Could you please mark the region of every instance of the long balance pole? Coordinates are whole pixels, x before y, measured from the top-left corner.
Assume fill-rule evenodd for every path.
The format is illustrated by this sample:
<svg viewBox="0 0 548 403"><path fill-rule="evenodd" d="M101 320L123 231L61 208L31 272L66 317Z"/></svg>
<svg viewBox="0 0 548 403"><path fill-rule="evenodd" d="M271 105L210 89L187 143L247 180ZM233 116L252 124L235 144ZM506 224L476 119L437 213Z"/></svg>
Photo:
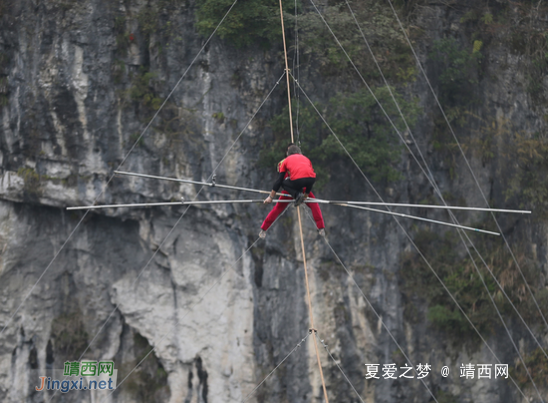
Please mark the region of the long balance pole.
<svg viewBox="0 0 548 403"><path fill-rule="evenodd" d="M297 209L300 234L301 244L303 259L306 285L310 320L311 326L311 330L314 342L315 350L324 394L325 402L329 403L320 357L316 335L316 330L314 326L314 322L313 315L309 285L307 270L305 250L304 243L300 210L300 205ZM287 82L288 103L289 115L291 138L291 142L294 143L292 118L291 97L288 64L284 25L283 15L282 0L279 0L281 24L284 49L285 67Z"/></svg>
<svg viewBox="0 0 548 403"><path fill-rule="evenodd" d="M353 205L389 206L396 207L422 208L431 209L458 210L471 211L509 213L526 214L531 214L530 210L499 209L491 208L452 206L415 204L403 203L368 202L362 201L341 201L333 200L313 199L313 202L325 204L344 205L346 204ZM115 174L170 181L227 189L251 192L263 194L270 194L270 191L220 184L213 182L194 181L192 180L136 173L134 172L114 171ZM311 202L311 199L307 199L306 203ZM281 196L281 193L276 193Z"/></svg>
<svg viewBox="0 0 548 403"><path fill-rule="evenodd" d="M362 207L365 205L376 205L402 207L433 208L462 210L475 211L487 211L511 213L529 214L532 212L525 210L491 209L471 207L447 206L388 203L368 202L338 201L318 199L315 198L304 201L308 204L312 203L327 204L338 206L364 210L428 222L493 235L500 235L499 233L466 226L453 224L441 221L391 211ZM261 203L264 201L255 199L237 200L230 200L185 201L183 200L175 202L153 202L99 205L75 206L65 208L68 210L92 210L114 208L131 208L165 206L196 205L227 204L242 204ZM182 179L127 172L119 171L115 171L116 174L133 176L201 185L205 186L244 191L266 194L271 192L255 189L226 185ZM273 200L274 203L291 203L294 199ZM282 196L281 192L276 194Z"/></svg>
<svg viewBox="0 0 548 403"><path fill-rule="evenodd" d="M258 199L246 199L242 200L221 200L191 201L163 202L153 202L135 203L121 204L99 205L75 206L66 208L66 210L94 210L116 208L142 208L166 206L201 205L226 204L254 204L252 203L262 204L264 200ZM419 220L441 225L494 235L500 235L499 233L471 227L449 223L445 222L391 211L374 209L366 207L348 204L340 202L333 202L324 200L312 199L307 199L304 203L311 204L309 203L332 204L336 206L365 210L383 214L393 215L404 218ZM294 199L272 200L273 203L293 203Z"/></svg>

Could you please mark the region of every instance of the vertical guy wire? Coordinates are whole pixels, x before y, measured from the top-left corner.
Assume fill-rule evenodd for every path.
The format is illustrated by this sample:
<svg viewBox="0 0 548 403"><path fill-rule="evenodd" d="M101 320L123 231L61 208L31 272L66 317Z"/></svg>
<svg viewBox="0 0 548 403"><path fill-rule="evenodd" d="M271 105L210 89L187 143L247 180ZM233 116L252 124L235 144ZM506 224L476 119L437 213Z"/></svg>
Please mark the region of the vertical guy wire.
<svg viewBox="0 0 548 403"><path fill-rule="evenodd" d="M316 337L316 331L314 327L313 315L312 308L307 271L305 251L300 210L300 205L297 209L299 224L301 244L302 249L306 284L308 300L309 313L311 325L311 330L314 342L316 355L321 378L325 402L329 403L319 353ZM287 56L287 50L286 46L284 25L283 18L282 0L279 0L282 33L283 39L285 64L287 83L289 114L291 133L291 142L294 143L291 104L291 97L289 75Z"/></svg>
<svg viewBox="0 0 548 403"><path fill-rule="evenodd" d="M282 4L282 0L279 0L280 9L281 25L283 41L284 50L285 66L285 70L287 81L288 102L289 108L290 131L291 133L291 142L294 142L292 118L291 101L290 82L288 65L287 54L285 34Z"/></svg>
<svg viewBox="0 0 548 403"><path fill-rule="evenodd" d="M300 57L299 46L298 9L297 0L296 0L294 5L295 9L295 50L293 60L293 69L296 73L294 83L294 91L296 98L296 122L295 127L297 134L297 144L300 148L301 146L299 126L300 100L300 94L297 90L295 81L298 81L300 78Z"/></svg>

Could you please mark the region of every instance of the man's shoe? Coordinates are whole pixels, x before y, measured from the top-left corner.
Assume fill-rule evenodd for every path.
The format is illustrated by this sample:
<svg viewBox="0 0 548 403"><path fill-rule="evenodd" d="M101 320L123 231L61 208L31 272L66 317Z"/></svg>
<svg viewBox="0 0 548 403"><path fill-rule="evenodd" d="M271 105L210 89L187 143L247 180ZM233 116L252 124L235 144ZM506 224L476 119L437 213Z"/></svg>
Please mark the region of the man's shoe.
<svg viewBox="0 0 548 403"><path fill-rule="evenodd" d="M266 235L266 231L265 231L261 229L259 233L259 237L262 239L265 239Z"/></svg>
<svg viewBox="0 0 548 403"><path fill-rule="evenodd" d="M321 228L323 229L319 229L318 232L318 234L323 237L325 237L325 229Z"/></svg>
<svg viewBox="0 0 548 403"><path fill-rule="evenodd" d="M295 200L295 206L298 206L303 203L304 199L304 194L301 192L299 192L296 197Z"/></svg>

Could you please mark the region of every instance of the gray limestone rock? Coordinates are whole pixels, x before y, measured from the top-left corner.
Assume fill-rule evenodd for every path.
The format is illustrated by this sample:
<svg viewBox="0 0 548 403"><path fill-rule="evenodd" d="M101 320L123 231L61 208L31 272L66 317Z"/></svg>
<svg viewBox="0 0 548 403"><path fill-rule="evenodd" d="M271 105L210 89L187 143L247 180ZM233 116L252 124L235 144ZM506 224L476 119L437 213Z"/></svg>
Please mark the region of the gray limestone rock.
<svg viewBox="0 0 548 403"><path fill-rule="evenodd" d="M68 206L97 204L255 198L251 194L182 183L113 175L114 169L207 182L215 175L218 183L268 190L275 177L272 169L260 165L261 152L276 141L271 122L287 102L280 46L239 48L215 36L187 71L207 39L197 33L195 25L196 2L9 0L0 2L0 102L1 127L0 137L0 402L240 402L309 334L310 321L297 212L292 205L261 241L257 239L260 223L271 207L260 204L226 204L191 207L126 208L79 212L64 210ZM457 343L428 321L424 289L410 296L402 291L403 255L415 252L410 241L423 229L443 237L447 230L364 211L324 205L328 244L318 235L307 208L301 207L314 325L329 397L335 402L430 402L429 389L440 402L512 402L539 401L530 382L523 389L526 400L513 384L500 380L466 380L458 375L461 363L497 363L480 341ZM451 200L471 206L484 205L477 183L495 206L506 206L508 182L515 161L508 160L503 135L493 138L494 155L487 159L475 142L463 141L477 184L459 153L442 155L435 145L440 116L427 83L420 75L399 89L409 97L417 97L422 110L414 130L415 142L405 133L411 150L421 149L442 192ZM502 127L507 120L527 135L546 132L547 107L529 96L523 58L494 36L485 53L475 112ZM320 402L324 398L311 335L249 399L256 402ZM434 41L449 34L465 42L472 37L461 17L469 8L421 1L407 15L406 24L420 31L412 40L438 92L440 71L429 56ZM40 376L49 376L69 361L115 361L119 387L112 395L99 391L36 391ZM531 218L501 217L500 224L512 247L531 246L544 283L531 285L537 289L546 288L547 237L545 219L534 214ZM393 183L375 183L382 197L395 202L418 202L435 199L435 193L411 156L403 151L397 167L403 177ZM378 200L359 172L341 155L330 161L328 185L317 190L319 198L339 200ZM362 84L351 74L325 76L310 54L302 63L301 82L314 100L325 103L334 94ZM432 364L432 371L422 384L418 379L365 380L367 363L407 365ZM484 337L503 362L515 367L516 353L501 325ZM536 346L515 315L506 321L522 353L530 353ZM546 347L547 330L536 316L532 331ZM488 221L486 214L456 215L466 225ZM447 213L421 210L405 212L448 221ZM457 127L459 137L480 126ZM439 375L444 364L452 370L448 380ZM466 249L460 245L455 256L465 257ZM546 382L536 385L547 396ZM399 351L391 336L399 343L407 357ZM361 399L347 383L348 376Z"/></svg>

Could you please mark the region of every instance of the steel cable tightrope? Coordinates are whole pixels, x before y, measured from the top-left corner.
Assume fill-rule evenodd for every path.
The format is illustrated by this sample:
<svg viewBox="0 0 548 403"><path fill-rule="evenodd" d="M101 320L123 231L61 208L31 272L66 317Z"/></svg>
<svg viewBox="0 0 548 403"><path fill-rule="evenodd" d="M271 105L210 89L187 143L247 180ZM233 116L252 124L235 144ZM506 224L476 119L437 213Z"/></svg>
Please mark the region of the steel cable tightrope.
<svg viewBox="0 0 548 403"><path fill-rule="evenodd" d="M412 151L403 138L399 130L397 133L401 140L413 157L417 164L436 192L438 196L445 206L448 206L442 192L437 184L425 158L420 148L392 90L382 71L382 70L360 25L355 14L348 1L349 0L345 0L356 25L379 72L388 91L411 138L416 146L417 150L427 172L423 168ZM491 299L490 291L485 283L477 265L471 254L469 246L463 238L463 235L476 253L505 297L529 332L531 336L548 360L548 355L514 304L508 295L467 234L459 231L459 236L463 245L475 268L478 275ZM458 225L459 221L449 209L448 213L453 222ZM492 299L492 302L505 328L507 328L496 305ZM509 332L507 332L513 344L514 342ZM492 211L489 207L484 211Z"/></svg>
<svg viewBox="0 0 548 403"><path fill-rule="evenodd" d="M313 0L310 0L316 10L334 38L341 49L342 50L368 90L387 118L399 136L403 143L411 154L419 166L422 171L433 186L436 191L444 203L446 204L441 192L433 180L433 174L432 178L426 173L414 154L401 135L400 131L397 128L389 116L386 112L384 108L375 95L361 74L344 48L333 31L316 6ZM532 377L512 337L494 301L490 295L493 305L498 315L501 320L506 331L510 339L516 350L519 357L523 364L528 376L540 398L540 394ZM459 231L459 235L479 275L488 293L490 294L488 289L474 260L471 255L470 251ZM546 353L530 329L521 316L518 311L518 315L529 331L535 341L539 346L546 356ZM389 88L390 93L400 113L412 137L412 132L411 132L395 98ZM420 154L427 169L431 173L419 147L417 144L417 148ZM459 223L455 216L449 211L450 216L454 222ZM495 276L487 266L488 270L493 277ZM367 44L368 44L366 39L362 31L362 35ZM370 49L370 52L375 60L376 60ZM387 82L385 81L386 85L389 87ZM499 225L498 229L502 231ZM381 70L381 75L384 77ZM468 240L470 238L467 236ZM513 304L511 303L514 308Z"/></svg>
<svg viewBox="0 0 548 403"><path fill-rule="evenodd" d="M488 207L491 206L479 183L479 181L474 173L472 168L468 160L452 126L435 92L415 50L405 30L397 13L394 8L391 0L387 0L403 34L412 52L422 74L433 96L436 103L439 108L464 160L484 201ZM507 239L504 235L498 221L493 213L491 213L497 227L501 233L506 246L519 272L521 277L524 282L547 329L548 329L548 322L539 305L525 277L517 259L514 254Z"/></svg>
<svg viewBox="0 0 548 403"><path fill-rule="evenodd" d="M489 350L501 364L500 361L481 334L466 314L460 305L446 286L442 279L438 275L403 226L396 217L393 216L393 218L411 244L417 251L423 260L448 294L461 312L484 343ZM297 83L300 90L321 119L343 149L349 158L378 198L380 201L385 202L381 196L349 152L321 113L317 108L299 83ZM526 397L516 383L514 382L521 394ZM391 210L387 207L386 207L389 212ZM364 293L361 294L366 298Z"/></svg>
<svg viewBox="0 0 548 403"><path fill-rule="evenodd" d="M297 210L300 234L302 252L305 275L305 280L307 292L309 313L311 328L320 375L324 397L326 403L329 403L320 357L316 337L316 332L314 324L312 306L310 294L305 251L301 217L300 212L300 206L297 206ZM287 82L288 102L289 120L291 132L291 142L294 143L292 113L291 102L290 79L289 80L290 73L288 69L287 54L283 16L282 0L279 0L281 24L283 41L285 65Z"/></svg>
<svg viewBox="0 0 548 403"><path fill-rule="evenodd" d="M294 29L295 35L295 49L293 59L293 69L296 73L297 79L301 78L300 77L300 62L299 39L298 16L298 7L297 0L294 1L295 17L295 25ZM296 99L296 120L295 127L297 135L297 144L300 148L301 144L299 125L300 101L299 93L296 89L295 82L294 84L294 92Z"/></svg>
<svg viewBox="0 0 548 403"><path fill-rule="evenodd" d="M228 155L236 143L240 138L251 122L268 99L274 90L279 84L285 73L283 73L280 77L253 114L227 151L225 153L221 159L214 168L208 180L212 179L216 171ZM153 260L157 254L183 218L190 207L188 204L187 207L161 242L151 257L143 267L134 281L132 287L137 283L141 276ZM113 315L117 310L119 306L119 302L110 313L105 321L81 355L78 361L80 361L84 355L110 320ZM206 186L202 184L202 186L193 198L195 200ZM254 245L258 241L255 241ZM55 396L56 391L53 396Z"/></svg>
<svg viewBox="0 0 548 403"><path fill-rule="evenodd" d="M287 85L288 98L290 131L291 137L291 141L293 144L294 140L293 125L292 121L291 98L290 85L289 72L287 54L285 34L284 23L282 3L282 0L279 0L280 14L283 43L284 52L285 68L286 77Z"/></svg>
<svg viewBox="0 0 548 403"><path fill-rule="evenodd" d="M184 72L168 95L133 144L116 169L118 169L124 164L154 120L155 120L158 115L195 62L211 40L219 28L233 8L238 0L235 0L222 18L190 64ZM77 230L88 215L89 211L87 211L78 222L67 238L63 243L58 251L54 255L52 259L30 290L25 296L15 311L10 317L0 332L0 336L2 335L7 327L11 322L22 306L30 296L38 284L52 265ZM112 175L107 181L103 189L94 199L94 204L102 196L115 175Z"/></svg>
<svg viewBox="0 0 548 403"><path fill-rule="evenodd" d="M303 257L304 270L305 274L305 281L307 293L309 313L311 326L311 331L313 334L313 338L317 360L318 365L321 379L324 396L326 403L329 403L323 372L316 337L316 330L314 322L313 314L312 305L309 286L309 281L308 277L306 257L304 244L304 240L302 228L302 224L300 212L300 206L298 206L297 209L298 218L300 234L300 238Z"/></svg>
<svg viewBox="0 0 548 403"><path fill-rule="evenodd" d="M351 273L338 255L331 246L326 236L323 237L325 243L327 244L332 252L335 256L338 261L345 270L353 282L360 292L362 296L378 319L394 343L402 353L402 354L411 365L416 373L413 363L400 345L395 338L392 333L387 326L382 318L374 308L370 301L365 295L359 286ZM426 389L430 394L436 403L438 402L432 391L428 387L424 381L420 379ZM307 215L313 222L313 219L307 211ZM321 340L321 341L323 345L323 340ZM355 392L359 395L357 391Z"/></svg>

